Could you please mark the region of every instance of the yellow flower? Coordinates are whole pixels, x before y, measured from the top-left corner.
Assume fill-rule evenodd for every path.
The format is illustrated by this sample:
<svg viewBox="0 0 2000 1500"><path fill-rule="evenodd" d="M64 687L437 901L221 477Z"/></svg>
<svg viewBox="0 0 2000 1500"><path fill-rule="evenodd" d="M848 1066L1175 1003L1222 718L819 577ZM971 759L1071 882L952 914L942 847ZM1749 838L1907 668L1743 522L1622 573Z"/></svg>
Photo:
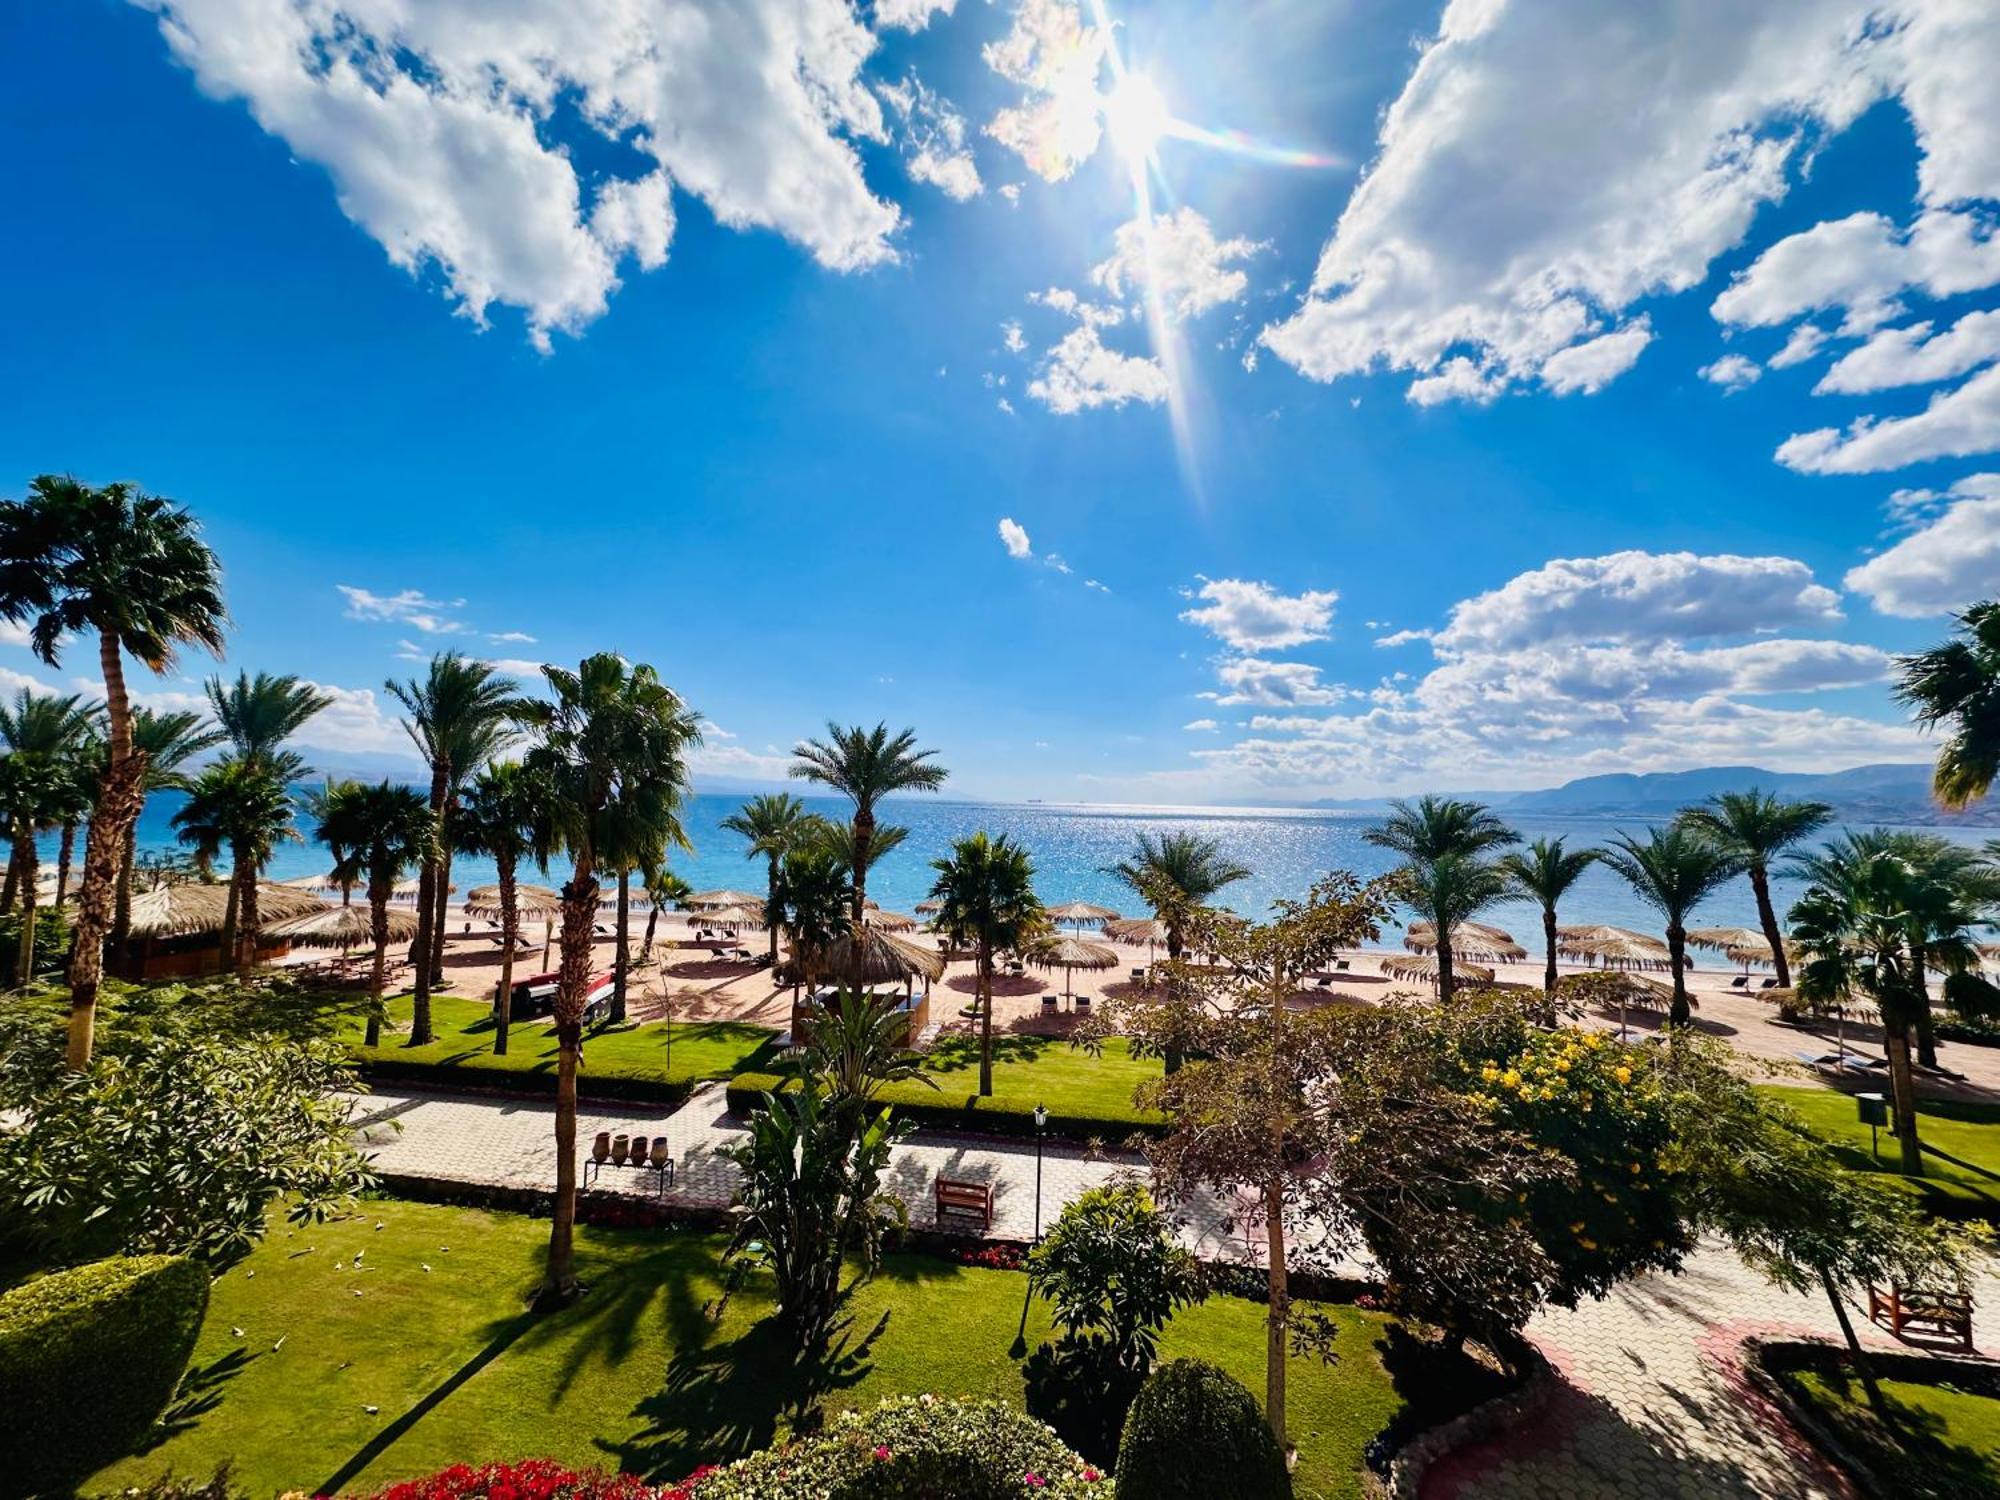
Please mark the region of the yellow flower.
<svg viewBox="0 0 2000 1500"><path fill-rule="evenodd" d="M1483 1080L1490 1082L1499 1077L1499 1070L1496 1065L1489 1063L1483 1067L1481 1075Z"/></svg>
<svg viewBox="0 0 2000 1500"><path fill-rule="evenodd" d="M1613 1075L1620 1084L1628 1084L1631 1079L1631 1069L1627 1066L1621 1065L1613 1069Z"/></svg>

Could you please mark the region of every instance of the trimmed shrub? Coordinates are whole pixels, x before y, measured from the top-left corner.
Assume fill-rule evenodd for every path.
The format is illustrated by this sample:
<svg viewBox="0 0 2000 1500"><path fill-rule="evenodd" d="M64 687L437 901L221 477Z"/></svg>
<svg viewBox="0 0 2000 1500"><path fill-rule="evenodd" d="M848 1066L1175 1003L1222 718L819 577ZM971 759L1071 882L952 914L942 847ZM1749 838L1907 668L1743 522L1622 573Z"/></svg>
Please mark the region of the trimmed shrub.
<svg viewBox="0 0 2000 1500"><path fill-rule="evenodd" d="M479 1467L457 1464L421 1479L399 1482L373 1492L368 1500L672 1500L683 1492L678 1488L659 1490L630 1475L614 1474L598 1469L576 1470L546 1458L489 1464Z"/></svg>
<svg viewBox="0 0 2000 1500"><path fill-rule="evenodd" d="M1119 1451L1117 1469L1119 1494L1126 1500L1289 1500L1293 1493L1285 1458L1249 1390L1218 1367L1198 1359L1178 1359L1160 1367L1146 1380L1130 1409Z"/></svg>
<svg viewBox="0 0 2000 1500"><path fill-rule="evenodd" d="M96 1500L254 1500L249 1492L236 1484L231 1476L230 1466L225 1462L204 1481L166 1473L138 1484L121 1488L112 1495L100 1495Z"/></svg>
<svg viewBox="0 0 2000 1500"><path fill-rule="evenodd" d="M1000 1403L944 1400L924 1396L887 1399L872 1411L842 1413L822 1436L762 1452L695 1480L687 1487L693 1500L989 1500L1019 1500L1029 1494L1066 1500L1109 1500L1112 1482L1062 1445L1047 1427Z"/></svg>
<svg viewBox="0 0 2000 1500"><path fill-rule="evenodd" d="M0 1497L22 1496L72 1483L128 1452L167 1406L192 1354L210 1294L208 1275L199 1264L180 1257L152 1256L108 1259L41 1276L0 1296L0 1411Z"/></svg>
<svg viewBox="0 0 2000 1500"><path fill-rule="evenodd" d="M912 1084L907 1098L893 1084L879 1096L880 1102L889 1105L895 1118L923 1128L1033 1138L1036 1133L1032 1105L1007 1104L992 1097L926 1091ZM1165 1132L1164 1115L1120 1101L1106 1103L1100 1113L1074 1115L1050 1112L1043 1133L1049 1138L1085 1142L1097 1139L1118 1141L1135 1134L1158 1135ZM762 1094L797 1086L794 1078L755 1070L737 1073L725 1086L725 1100L731 1112L745 1117L763 1109Z"/></svg>

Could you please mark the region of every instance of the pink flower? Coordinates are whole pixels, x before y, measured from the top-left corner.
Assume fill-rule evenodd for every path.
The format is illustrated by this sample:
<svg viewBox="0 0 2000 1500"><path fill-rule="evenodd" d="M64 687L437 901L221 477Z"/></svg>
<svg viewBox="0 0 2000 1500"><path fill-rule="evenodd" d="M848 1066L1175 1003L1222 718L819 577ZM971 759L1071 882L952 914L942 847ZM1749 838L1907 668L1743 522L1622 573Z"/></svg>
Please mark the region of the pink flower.
<svg viewBox="0 0 2000 1500"><path fill-rule="evenodd" d="M1089 1483L1096 1483L1101 1477L1098 1471L1092 1467L1086 1466L1083 1472L1083 1479Z"/></svg>
<svg viewBox="0 0 2000 1500"><path fill-rule="evenodd" d="M1024 1482L1031 1488L1045 1487L1046 1481L1031 1470L1024 1475Z"/></svg>
<svg viewBox="0 0 2000 1500"><path fill-rule="evenodd" d="M891 1455L891 1451L888 1447L879 1445L874 1448L873 1452L874 1456L877 1461L885 1461L889 1459Z"/></svg>

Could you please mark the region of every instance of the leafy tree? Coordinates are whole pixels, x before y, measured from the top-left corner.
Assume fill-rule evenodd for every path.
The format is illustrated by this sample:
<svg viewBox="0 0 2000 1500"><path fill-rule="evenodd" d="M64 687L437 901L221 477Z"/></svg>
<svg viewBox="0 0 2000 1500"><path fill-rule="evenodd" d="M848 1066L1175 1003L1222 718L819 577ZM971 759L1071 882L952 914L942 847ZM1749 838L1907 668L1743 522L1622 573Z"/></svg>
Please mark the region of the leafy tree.
<svg viewBox="0 0 2000 1500"><path fill-rule="evenodd" d="M181 769L196 756L224 741L223 731L207 724L199 713L183 711L159 711L141 708L134 710L132 728L134 749L145 756L145 770L141 785L141 811L146 796L160 790L185 790L189 782ZM137 857L136 820L127 830L117 873L113 923L110 935L114 951L121 950L129 934L131 897ZM101 778L106 768L104 752L100 746L96 777Z"/></svg>
<svg viewBox="0 0 2000 1500"><path fill-rule="evenodd" d="M829 722L827 740L805 740L796 747L792 776L816 782L852 799L855 811L851 827L852 923L857 929L863 925L866 902L866 877L875 852L876 806L880 798L904 791L933 791L943 784L949 772L930 762L937 752L917 749L914 729L907 728L892 736L880 722L872 731L861 725L845 727Z"/></svg>
<svg viewBox="0 0 2000 1500"><path fill-rule="evenodd" d="M1986 795L2000 769L2000 601L1984 601L1957 614L1954 638L1923 652L1897 658L1895 697L1911 708L1918 723L1927 728L1945 727L1949 733L1938 755L1933 780L1933 794L1944 807L1960 809Z"/></svg>
<svg viewBox="0 0 2000 1500"><path fill-rule="evenodd" d="M1511 851L1498 858L1497 868L1514 896L1535 902L1541 913L1546 956L1544 982L1545 994L1553 1000L1558 980L1557 951L1558 904L1601 854L1595 849L1568 850L1564 841L1561 837L1537 839L1523 851Z"/></svg>
<svg viewBox="0 0 2000 1500"><path fill-rule="evenodd" d="M226 613L220 590L220 567L188 511L123 482L94 488L67 476L43 475L31 482L26 500L0 502L0 617L29 625L32 650L49 666L59 666L64 640L84 634L95 637L106 694L108 759L89 827L70 969L71 1013L68 1065L81 1072L90 1061L103 956L120 856L143 803L146 763L133 740L133 714L124 678L125 653L156 673L167 672L184 644L221 653Z"/></svg>
<svg viewBox="0 0 2000 1500"><path fill-rule="evenodd" d="M1200 920L1209 903L1227 887L1250 877L1250 869L1223 856L1218 842L1190 832L1172 832L1160 835L1140 832L1131 855L1102 871L1121 880L1154 909L1156 917L1165 927L1168 959L1179 959L1185 950L1189 928Z"/></svg>
<svg viewBox="0 0 2000 1500"><path fill-rule="evenodd" d="M568 1303L577 1293L573 1250L576 1186L576 1082L597 904L600 849L616 849L631 827L663 827L677 818L688 791L687 753L700 742L700 719L647 665L629 666L613 653L585 657L576 671L545 667L553 702L530 707L536 740L524 762L548 792L543 822L550 851L568 853L574 873L564 886L559 975L554 1010L559 1053L555 1126L557 1185L549 1255L538 1305L548 1309Z"/></svg>
<svg viewBox="0 0 2000 1500"><path fill-rule="evenodd" d="M424 1046L433 1040L430 998L441 971L445 905L449 895L450 817L453 800L467 779L511 744L525 711L515 683L486 663L449 651L434 654L424 678L385 682L386 691L405 709L404 729L430 769L429 803L434 825L429 854L419 873L418 932L410 954L416 966L410 1046Z"/></svg>
<svg viewBox="0 0 2000 1500"><path fill-rule="evenodd" d="M0 763L0 815L4 815L10 836L12 867L18 874L23 906L23 938L19 941L15 982L21 988L30 983L39 897L38 834L60 826L73 831L75 818L88 807L78 768L87 758L101 707L76 695L37 694L23 686L10 705L0 705L0 745L6 752Z"/></svg>
<svg viewBox="0 0 2000 1500"><path fill-rule="evenodd" d="M190 782L187 801L172 817L180 839L206 863L227 848L233 862L231 888L220 938L220 964L225 971L254 962L258 924L258 876L279 842L300 838L293 821L296 809L287 784L271 761L232 755L209 766Z"/></svg>
<svg viewBox="0 0 2000 1500"><path fill-rule="evenodd" d="M1782 932L1769 895L1770 861L1823 827L1832 817L1832 808L1822 802L1785 800L1756 789L1740 792L1724 792L1711 797L1705 805L1684 810L1679 819L1707 836L1730 853L1750 879L1762 932L1770 945L1779 986L1790 987L1792 980Z"/></svg>
<svg viewBox="0 0 2000 1500"><path fill-rule="evenodd" d="M763 858L767 865L766 923L769 939L769 958L774 971L778 962L779 892L782 859L817 820L800 799L789 794L761 794L750 799L738 811L724 818L719 826L746 839L745 858Z"/></svg>
<svg viewBox="0 0 2000 1500"><path fill-rule="evenodd" d="M370 907L372 956L369 1009L363 1045L379 1046L389 940L388 907L396 883L410 867L424 862L436 827L423 798L411 788L385 780L373 786L350 781L333 783L319 800L315 836L335 852L334 878L346 888L364 882Z"/></svg>
<svg viewBox="0 0 2000 1500"><path fill-rule="evenodd" d="M954 946L969 946L975 951L977 995L981 1016L980 1096L992 1095L992 1024L994 955L998 951L1024 948L1047 929L1047 918L1033 887L1034 866L1026 850L1004 835L994 840L982 831L955 841L949 857L932 862L937 876L929 896L941 904L934 924Z"/></svg>
<svg viewBox="0 0 2000 1500"><path fill-rule="evenodd" d="M1663 917L1672 977L1671 1025L1682 1027L1689 1023L1690 1007L1686 985L1686 921L1695 909L1741 869L1739 857L1700 830L1680 821L1662 828L1651 829L1643 842L1621 833L1600 857L1629 884L1634 894Z"/></svg>
<svg viewBox="0 0 2000 1500"><path fill-rule="evenodd" d="M501 907L502 967L495 1000L495 1055L507 1055L511 1014L512 978L519 923L517 873L523 858L546 866L546 851L539 838L547 792L519 762L494 762L479 773L459 811L455 830L461 851L494 859ZM662 894L656 885L653 889L656 908Z"/></svg>

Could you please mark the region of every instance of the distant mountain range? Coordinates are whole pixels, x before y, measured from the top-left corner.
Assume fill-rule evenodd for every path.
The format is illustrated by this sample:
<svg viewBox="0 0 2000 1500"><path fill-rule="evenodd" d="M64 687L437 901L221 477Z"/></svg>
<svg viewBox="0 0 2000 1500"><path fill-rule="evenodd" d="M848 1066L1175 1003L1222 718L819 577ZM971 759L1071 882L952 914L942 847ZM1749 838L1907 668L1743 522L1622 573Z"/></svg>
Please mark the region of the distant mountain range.
<svg viewBox="0 0 2000 1500"><path fill-rule="evenodd" d="M1606 774L1577 779L1546 790L1468 793L1510 813L1568 816L1660 817L1724 791L1760 789L1788 798L1818 800L1831 805L1839 822L1977 826L2000 826L2000 801L1989 798L1957 814L1939 809L1930 795L1931 764L1880 763L1829 773L1785 773L1749 766L1710 767L1670 773ZM1325 799L1313 805L1361 810L1382 806L1382 799Z"/></svg>

